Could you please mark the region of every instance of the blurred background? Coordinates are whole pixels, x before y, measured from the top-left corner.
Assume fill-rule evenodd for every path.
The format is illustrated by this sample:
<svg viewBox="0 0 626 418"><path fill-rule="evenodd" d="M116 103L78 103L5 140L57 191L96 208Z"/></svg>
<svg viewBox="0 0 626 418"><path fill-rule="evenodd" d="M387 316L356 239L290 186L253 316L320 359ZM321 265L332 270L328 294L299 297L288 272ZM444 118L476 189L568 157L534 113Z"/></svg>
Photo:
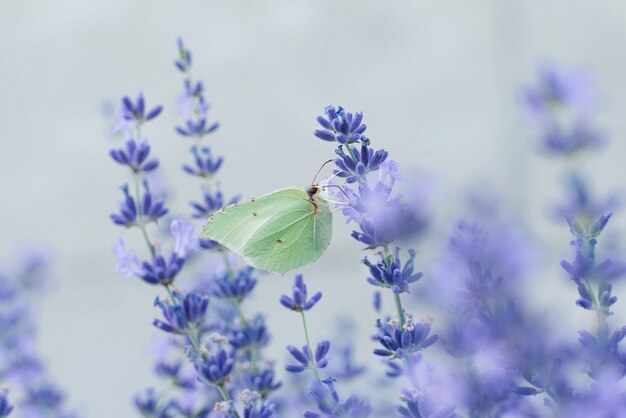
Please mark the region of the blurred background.
<svg viewBox="0 0 626 418"><path fill-rule="evenodd" d="M570 255L568 227L549 219L550 205L562 197L564 162L537 154L537 142L520 109L522 87L536 82L536 68L545 63L590 69L602 98L596 123L610 140L605 151L576 160L600 195L623 189L626 124L626 82L626 3L618 1L490 1L474 2L279 0L271 2L229 1L125 1L89 2L74 0L55 2L0 0L0 141L0 187L2 191L0 249L3 264L11 264L15 248L33 244L49 248L55 259L56 288L40 305L39 344L52 376L89 417L132 416L131 395L154 382L148 352L154 329L149 323L159 313L152 305L157 289L113 273L115 261L111 247L122 231L108 220L121 196L118 186L127 181L126 172L111 161L107 151L123 141L112 135L113 109L121 96L143 90L149 105L164 104L164 114L145 129L171 192L169 203L173 213L187 214L187 201L198 198L198 186L181 172L191 143L174 134L173 101L183 86L173 64L179 35L194 54L194 77L204 81L214 117L222 126L206 143L226 159L220 177L225 194L249 197L287 186L308 184L322 161L333 157L333 146L314 138L315 119L327 104L344 105L349 111L362 111L374 146L386 148L404 171L416 173L430 185L428 203L435 220L428 239L418 244L419 259L425 262L444 245L454 221L461 217L467 190L491 190L501 194L509 217L536 234L549 262L537 288L538 305L545 294L563 293L564 331L576 336L575 290L558 267L559 260ZM352 315L362 337L372 332L371 287L366 284L359 245L348 236L352 229L336 216L333 243L321 260L302 269L310 288L325 292L324 306L309 320L312 335L331 337L339 316ZM283 315L277 298L290 289L291 275L263 277L249 309L266 312L279 362L284 345L300 337L299 321ZM612 230L626 231L626 220L619 213L612 221ZM371 345L361 343L358 354L361 361L369 360ZM123 236L130 244L138 243L132 230Z"/></svg>

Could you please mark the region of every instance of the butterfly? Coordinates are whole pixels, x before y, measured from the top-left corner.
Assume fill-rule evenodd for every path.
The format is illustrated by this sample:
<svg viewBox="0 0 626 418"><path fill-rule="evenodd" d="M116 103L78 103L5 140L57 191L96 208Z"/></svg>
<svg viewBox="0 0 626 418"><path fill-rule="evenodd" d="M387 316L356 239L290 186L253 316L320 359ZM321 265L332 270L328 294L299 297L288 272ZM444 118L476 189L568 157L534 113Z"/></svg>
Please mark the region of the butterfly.
<svg viewBox="0 0 626 418"><path fill-rule="evenodd" d="M247 264L257 268L282 274L317 260L328 247L332 234L332 213L328 201L322 195L323 186L313 183L308 187L289 187L240 203L236 203L221 209L211 215L200 232L203 237L215 241L243 257Z"/></svg>

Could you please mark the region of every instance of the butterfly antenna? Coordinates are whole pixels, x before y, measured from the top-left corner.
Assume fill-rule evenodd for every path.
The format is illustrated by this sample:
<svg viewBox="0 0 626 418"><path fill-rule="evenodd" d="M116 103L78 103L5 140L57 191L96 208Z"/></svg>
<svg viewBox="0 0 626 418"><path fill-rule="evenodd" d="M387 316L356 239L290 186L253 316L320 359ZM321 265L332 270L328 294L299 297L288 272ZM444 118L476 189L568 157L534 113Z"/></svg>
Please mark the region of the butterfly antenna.
<svg viewBox="0 0 626 418"><path fill-rule="evenodd" d="M350 200L350 198L345 192L341 186L332 184L330 185L326 185L322 187L324 188L335 187L339 189L348 200Z"/></svg>
<svg viewBox="0 0 626 418"><path fill-rule="evenodd" d="M322 169L325 168L323 167L334 160L330 159L326 161L321 165L321 166L315 176L312 182L312 184L315 184L315 182Z"/></svg>

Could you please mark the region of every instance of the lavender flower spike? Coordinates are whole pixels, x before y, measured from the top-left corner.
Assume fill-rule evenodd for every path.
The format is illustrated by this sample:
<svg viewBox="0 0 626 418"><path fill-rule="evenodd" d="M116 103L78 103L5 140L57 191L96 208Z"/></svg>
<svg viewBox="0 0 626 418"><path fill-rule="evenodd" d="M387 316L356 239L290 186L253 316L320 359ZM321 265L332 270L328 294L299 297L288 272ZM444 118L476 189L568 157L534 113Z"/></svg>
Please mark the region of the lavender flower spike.
<svg viewBox="0 0 626 418"><path fill-rule="evenodd" d="M330 105L325 108L326 118L322 116L317 117L317 122L321 125L323 129L314 131L315 136L325 141L337 142L341 144L350 144L359 141L367 126L361 123L363 116L362 112L358 112L354 114L347 112L340 106L336 108Z"/></svg>
<svg viewBox="0 0 626 418"><path fill-rule="evenodd" d="M294 284L292 287L292 296L282 295L279 302L288 309L298 312L306 311L312 308L322 297L321 291L316 293L307 301L307 288L305 283L304 283L302 274L297 274L294 280Z"/></svg>

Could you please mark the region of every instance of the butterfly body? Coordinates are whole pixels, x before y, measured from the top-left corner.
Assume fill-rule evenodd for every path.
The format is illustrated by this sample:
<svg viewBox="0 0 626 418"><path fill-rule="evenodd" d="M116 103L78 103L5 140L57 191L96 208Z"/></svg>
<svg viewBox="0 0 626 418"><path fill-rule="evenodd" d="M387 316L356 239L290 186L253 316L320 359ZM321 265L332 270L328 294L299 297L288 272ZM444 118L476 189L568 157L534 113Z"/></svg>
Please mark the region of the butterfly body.
<svg viewBox="0 0 626 418"><path fill-rule="evenodd" d="M318 259L328 247L332 233L332 216L328 203L320 195L320 188L314 184L307 188L293 187L283 189L240 203L234 204L219 210L210 217L202 229L202 236L215 241L243 257L247 263L260 269L277 272L282 274Z"/></svg>

